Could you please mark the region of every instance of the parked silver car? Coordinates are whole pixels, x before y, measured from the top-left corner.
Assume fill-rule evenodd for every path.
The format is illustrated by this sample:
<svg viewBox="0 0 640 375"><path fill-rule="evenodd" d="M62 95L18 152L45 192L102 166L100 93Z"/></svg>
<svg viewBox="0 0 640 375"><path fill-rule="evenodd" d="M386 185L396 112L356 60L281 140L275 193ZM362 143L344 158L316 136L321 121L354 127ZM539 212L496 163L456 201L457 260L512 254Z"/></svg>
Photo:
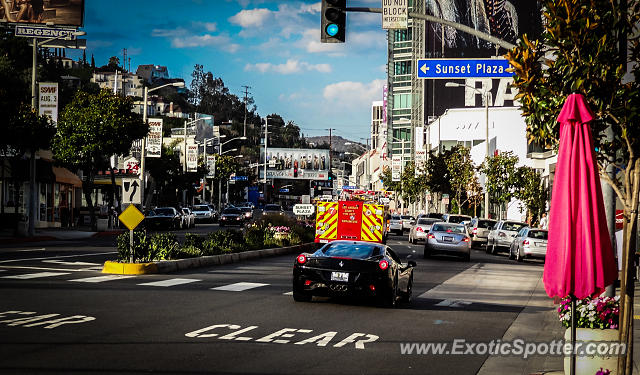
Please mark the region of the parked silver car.
<svg viewBox="0 0 640 375"><path fill-rule="evenodd" d="M520 230L516 236L510 247L509 259L515 259L520 262L529 257L543 258L546 256L548 236L548 231L544 229L525 227Z"/></svg>
<svg viewBox="0 0 640 375"><path fill-rule="evenodd" d="M508 250L519 230L529 225L528 224L510 220L500 220L495 225L488 235L488 239L486 253L493 254L501 250Z"/></svg>
<svg viewBox="0 0 640 375"><path fill-rule="evenodd" d="M205 204L195 205L192 207L192 211L195 216L196 222L206 222L213 223L215 218L214 217L214 212L209 206Z"/></svg>
<svg viewBox="0 0 640 375"><path fill-rule="evenodd" d="M488 236L491 230L497 222L496 220L481 218L475 218L471 220L468 226L470 230L471 234L472 243L472 247L481 247L487 245Z"/></svg>
<svg viewBox="0 0 640 375"><path fill-rule="evenodd" d="M403 224L402 219L400 215L391 215L389 222L389 230L390 232L394 232L397 234L402 234L403 230Z"/></svg>
<svg viewBox="0 0 640 375"><path fill-rule="evenodd" d="M459 256L466 261L470 261L471 244L471 240L469 235L465 226L461 224L438 222L433 224L427 236L424 249L424 257L427 258L436 253Z"/></svg>
<svg viewBox="0 0 640 375"><path fill-rule="evenodd" d="M402 225L402 227L403 231L408 230L410 230L411 226L415 224L415 219L413 216L407 215L401 215Z"/></svg>
<svg viewBox="0 0 640 375"><path fill-rule="evenodd" d="M409 242L414 244L418 241L424 241L433 224L440 221L439 219L422 217L424 218L418 218L416 223L411 227L409 234Z"/></svg>

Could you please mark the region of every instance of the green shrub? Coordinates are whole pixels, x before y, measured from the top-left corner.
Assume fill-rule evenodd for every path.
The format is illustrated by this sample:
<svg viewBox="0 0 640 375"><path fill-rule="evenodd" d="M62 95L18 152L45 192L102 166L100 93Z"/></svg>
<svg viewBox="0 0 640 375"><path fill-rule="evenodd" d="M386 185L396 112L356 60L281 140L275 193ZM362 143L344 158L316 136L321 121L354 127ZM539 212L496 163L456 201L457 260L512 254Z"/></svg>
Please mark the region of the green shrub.
<svg viewBox="0 0 640 375"><path fill-rule="evenodd" d="M190 258L202 256L203 254L201 250L201 249L191 245L187 245L180 248L178 255L178 258L182 259L186 258Z"/></svg>
<svg viewBox="0 0 640 375"><path fill-rule="evenodd" d="M248 248L253 250L260 249L264 248L265 236L265 228L255 225L251 225L246 228L244 235L244 240Z"/></svg>
<svg viewBox="0 0 640 375"><path fill-rule="evenodd" d="M182 247L191 246L195 247L199 249L202 249L204 240L204 238L203 238L197 234L191 233L186 233L185 236L185 240Z"/></svg>
<svg viewBox="0 0 640 375"><path fill-rule="evenodd" d="M143 231L133 231L133 251L135 262L148 262L153 260L150 253L150 241L145 232ZM116 240L116 244L118 253L118 260L122 262L129 262L131 253L130 248L130 232L126 232L119 235Z"/></svg>
<svg viewBox="0 0 640 375"><path fill-rule="evenodd" d="M225 252L235 252L242 251L246 246L242 232L235 230L226 230L222 231L210 232L205 241L206 245L206 252L212 254L219 254Z"/></svg>
<svg viewBox="0 0 640 375"><path fill-rule="evenodd" d="M150 255L153 255L153 259L162 260L173 259L177 259L180 249L180 247L175 234L173 233L158 233L151 237L150 251Z"/></svg>

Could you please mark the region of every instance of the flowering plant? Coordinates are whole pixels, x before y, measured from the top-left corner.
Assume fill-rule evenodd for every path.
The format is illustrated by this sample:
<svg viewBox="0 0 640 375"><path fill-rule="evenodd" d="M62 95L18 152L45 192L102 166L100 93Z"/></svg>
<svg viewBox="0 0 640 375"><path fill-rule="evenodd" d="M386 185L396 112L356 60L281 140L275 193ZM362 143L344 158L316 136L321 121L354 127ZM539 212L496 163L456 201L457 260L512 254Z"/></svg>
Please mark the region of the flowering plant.
<svg viewBox="0 0 640 375"><path fill-rule="evenodd" d="M619 324L619 296L614 297L607 297L587 298L576 301L576 306L577 328L615 329L617 329ZM560 307L557 309L560 321L565 327L569 328L571 323L571 301L570 297L564 297L561 301Z"/></svg>
<svg viewBox="0 0 640 375"><path fill-rule="evenodd" d="M276 226L274 227L269 227L269 230L275 233L284 233L288 234L291 230L290 227L284 226Z"/></svg>

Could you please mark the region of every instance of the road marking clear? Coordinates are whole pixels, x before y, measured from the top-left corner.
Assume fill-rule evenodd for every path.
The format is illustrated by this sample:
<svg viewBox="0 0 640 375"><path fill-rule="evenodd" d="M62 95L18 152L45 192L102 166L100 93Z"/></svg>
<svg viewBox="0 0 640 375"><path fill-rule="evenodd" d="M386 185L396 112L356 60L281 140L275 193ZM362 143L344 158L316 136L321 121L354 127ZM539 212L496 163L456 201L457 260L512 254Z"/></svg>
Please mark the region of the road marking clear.
<svg viewBox="0 0 640 375"><path fill-rule="evenodd" d="M293 292L291 291L289 292L283 293L283 295L285 295L289 296L293 295Z"/></svg>
<svg viewBox="0 0 640 375"><path fill-rule="evenodd" d="M8 269L26 269L31 270L54 271L77 272L96 271L101 271L103 267L97 267L77 269L58 268L44 267L22 266L0 266L0 267Z"/></svg>
<svg viewBox="0 0 640 375"><path fill-rule="evenodd" d="M19 280L31 279L47 277L66 275L70 274L69 273L53 272L38 272L40 273L26 274L18 275L4 276L1 278L12 279L21 279Z"/></svg>
<svg viewBox="0 0 640 375"><path fill-rule="evenodd" d="M175 279L163 280L154 282L142 283L137 285L140 285L145 286L168 287L196 282L202 281L203 280L195 279L173 278Z"/></svg>
<svg viewBox="0 0 640 375"><path fill-rule="evenodd" d="M112 275L105 275L107 276L102 276L85 278L68 280L69 281L77 282L96 283L105 282L115 280L119 280L131 278L136 277L134 276Z"/></svg>
<svg viewBox="0 0 640 375"><path fill-rule="evenodd" d="M241 282L238 283L236 283L223 286L214 288L210 288L213 290L232 291L243 291L268 285L270 284L261 283Z"/></svg>
<svg viewBox="0 0 640 375"><path fill-rule="evenodd" d="M48 263L61 265L80 266L98 266L101 264L97 263L79 262L67 262L59 260L44 260L41 262L46 263Z"/></svg>
<svg viewBox="0 0 640 375"><path fill-rule="evenodd" d="M446 307L454 307L452 308L462 307L471 304L471 302L467 301L452 300L446 299L435 305L435 306Z"/></svg>

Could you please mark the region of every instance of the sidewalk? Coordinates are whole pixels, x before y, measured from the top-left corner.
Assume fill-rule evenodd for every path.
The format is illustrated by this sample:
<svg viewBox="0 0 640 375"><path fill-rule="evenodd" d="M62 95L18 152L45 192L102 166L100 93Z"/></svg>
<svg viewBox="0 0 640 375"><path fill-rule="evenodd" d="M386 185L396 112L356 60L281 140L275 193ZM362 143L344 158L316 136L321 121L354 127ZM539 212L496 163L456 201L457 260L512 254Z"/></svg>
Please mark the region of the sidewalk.
<svg viewBox="0 0 640 375"><path fill-rule="evenodd" d="M552 300L546 295L542 281L541 276L525 307L502 337L502 341L512 340L522 338L530 342L547 342L563 338L565 330L559 322L556 310L557 306L553 305ZM536 356L529 358L490 356L479 370L477 375L511 374L532 375L559 375L564 374L562 357L544 356ZM634 325L633 329L634 347L634 364L633 375L640 375L640 282L636 281L634 303Z"/></svg>
<svg viewBox="0 0 640 375"><path fill-rule="evenodd" d="M46 241L69 240L81 240L94 237L116 235L124 232L126 229L117 229L99 232L91 231L89 227L81 227L72 229L64 228L48 228L36 229L36 233L34 237L15 237L13 232L4 230L0 231L0 244L11 244L28 243Z"/></svg>

